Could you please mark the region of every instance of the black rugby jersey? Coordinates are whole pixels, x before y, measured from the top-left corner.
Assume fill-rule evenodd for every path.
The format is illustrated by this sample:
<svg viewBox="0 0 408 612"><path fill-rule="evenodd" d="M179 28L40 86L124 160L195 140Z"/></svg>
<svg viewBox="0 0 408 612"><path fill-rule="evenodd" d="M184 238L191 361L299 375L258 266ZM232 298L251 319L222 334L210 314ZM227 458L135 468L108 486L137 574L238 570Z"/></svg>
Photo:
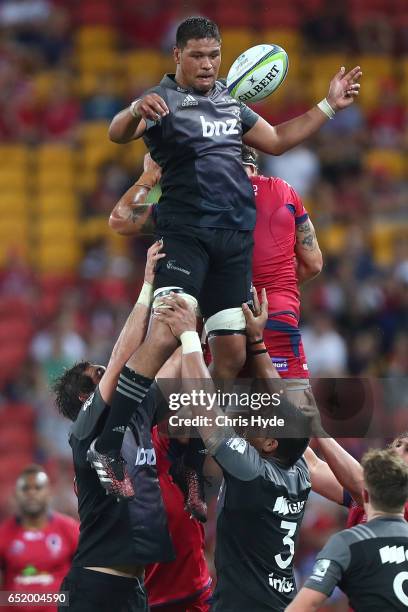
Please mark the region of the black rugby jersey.
<svg viewBox="0 0 408 612"><path fill-rule="evenodd" d="M139 565L160 561L168 561L174 558L173 550L167 526L167 519L162 500L156 469L156 457L151 438L151 428L156 408L155 384L142 403L136 410L126 431L122 447L122 455L126 461L128 471L135 489L135 498L131 501L123 500L117 501L115 497L106 494L99 481L97 474L86 459L86 453L91 443L103 429L109 408L104 402L97 387L94 393L84 404L72 428L69 441L72 449L78 496L78 510L80 518L80 534L78 546L73 562L74 566L90 566L109 567Z"/></svg>
<svg viewBox="0 0 408 612"><path fill-rule="evenodd" d="M408 524L403 518L381 517L333 535L318 555L312 574L304 586L330 596L335 586L339 586L348 596L352 607L359 612L398 612L408 609Z"/></svg>
<svg viewBox="0 0 408 612"><path fill-rule="evenodd" d="M243 438L231 438L223 441L213 456L223 469L224 479L218 502L219 509L215 557L215 564L217 572L217 583L214 595L214 612L244 612L284 611L296 594L296 586L293 571L293 556L311 485L307 465L303 457L290 469L282 467L276 459L263 457Z"/></svg>
<svg viewBox="0 0 408 612"><path fill-rule="evenodd" d="M147 121L143 139L153 158L163 170L161 182L162 194L157 212L157 224L167 226L173 222L179 224L240 230L250 230L254 228L256 215L253 189L242 164L241 155L242 135L254 126L259 116L247 107L230 96L226 85L217 80L209 96L194 90L178 86L173 75L165 75L160 84L145 93L156 93L164 99L169 109L169 114L157 122Z"/></svg>

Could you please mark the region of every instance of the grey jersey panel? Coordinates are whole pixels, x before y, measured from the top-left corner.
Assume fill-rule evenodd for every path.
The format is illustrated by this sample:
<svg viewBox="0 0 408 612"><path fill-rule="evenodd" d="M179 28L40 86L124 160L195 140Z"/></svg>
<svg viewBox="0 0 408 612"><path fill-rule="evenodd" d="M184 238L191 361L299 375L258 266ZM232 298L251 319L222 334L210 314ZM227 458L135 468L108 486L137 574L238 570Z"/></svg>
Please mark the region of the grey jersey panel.
<svg viewBox="0 0 408 612"><path fill-rule="evenodd" d="M251 230L255 224L255 206L253 189L242 164L241 157L242 135L257 123L258 115L231 97L226 86L218 81L208 97L199 92L179 87L171 76L165 76L159 86L150 90L160 95L167 103L171 113L156 123L148 122L144 137L145 144L149 149L152 157L163 169L161 184L162 194L157 211L157 223L159 227L174 222L204 227Z"/></svg>
<svg viewBox="0 0 408 612"><path fill-rule="evenodd" d="M341 532L332 536L319 554L311 576L305 583L305 587L330 595L337 584L348 595L352 607L360 612L400 611L408 609L408 525L404 519L384 517L371 520L367 523Z"/></svg>
<svg viewBox="0 0 408 612"><path fill-rule="evenodd" d="M215 561L218 579L215 595L214 612L226 612L244 609L253 611L284 610L296 593L296 586L293 574L293 556L310 487L309 471L303 457L290 469L286 469L275 460L262 458L253 446L241 438L235 437L221 443L214 455L223 470L224 480L219 499Z"/></svg>

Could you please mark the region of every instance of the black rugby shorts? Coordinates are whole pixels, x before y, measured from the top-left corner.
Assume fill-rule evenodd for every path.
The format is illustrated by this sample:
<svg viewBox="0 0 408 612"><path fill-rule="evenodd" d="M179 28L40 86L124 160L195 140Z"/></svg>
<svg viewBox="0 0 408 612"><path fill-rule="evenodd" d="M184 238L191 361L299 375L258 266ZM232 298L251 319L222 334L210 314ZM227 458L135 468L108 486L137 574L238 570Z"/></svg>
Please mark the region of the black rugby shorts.
<svg viewBox="0 0 408 612"><path fill-rule="evenodd" d="M156 238L163 238L163 251L167 256L159 261L156 271L154 289L170 286L182 287L185 292L195 297L199 302L201 313L207 318L222 310L235 307L240 307L242 303L251 299L250 290L252 275L253 232L249 231L214 228L204 228L193 226L182 226L174 230L167 227L158 227Z"/></svg>

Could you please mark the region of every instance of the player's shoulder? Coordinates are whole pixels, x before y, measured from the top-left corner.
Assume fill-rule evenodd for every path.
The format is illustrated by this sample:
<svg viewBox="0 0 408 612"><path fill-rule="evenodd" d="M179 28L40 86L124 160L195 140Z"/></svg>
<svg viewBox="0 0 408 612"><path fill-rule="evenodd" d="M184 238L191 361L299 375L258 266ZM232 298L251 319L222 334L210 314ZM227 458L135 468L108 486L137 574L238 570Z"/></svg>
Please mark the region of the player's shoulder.
<svg viewBox="0 0 408 612"><path fill-rule="evenodd" d="M12 534L19 526L19 522L17 520L15 516L12 516L7 518L0 522L0 542L5 540L6 539L8 534Z"/></svg>
<svg viewBox="0 0 408 612"><path fill-rule="evenodd" d="M72 517L62 513L54 511L52 514L52 522L56 527L60 528L65 531L77 531L79 526L79 522Z"/></svg>
<svg viewBox="0 0 408 612"><path fill-rule="evenodd" d="M103 400L98 387L96 387L95 391L91 394L83 404L78 414L76 419L71 428L70 434L70 438L74 437L80 440L85 439L94 434L94 430L98 423L100 418L108 406Z"/></svg>

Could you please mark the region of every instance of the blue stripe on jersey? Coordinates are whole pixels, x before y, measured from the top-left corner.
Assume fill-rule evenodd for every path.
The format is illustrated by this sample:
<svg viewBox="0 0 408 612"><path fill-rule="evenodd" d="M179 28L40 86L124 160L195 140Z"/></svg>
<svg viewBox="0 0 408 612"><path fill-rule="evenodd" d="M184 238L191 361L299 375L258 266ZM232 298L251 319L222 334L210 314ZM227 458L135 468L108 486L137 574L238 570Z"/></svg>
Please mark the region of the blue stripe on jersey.
<svg viewBox="0 0 408 612"><path fill-rule="evenodd" d="M286 206L286 207L291 213L291 214L295 215L296 210L294 205L289 203L288 203L284 205Z"/></svg>
<svg viewBox="0 0 408 612"><path fill-rule="evenodd" d="M293 326L287 323L280 321L268 319L266 325L266 329L276 331L280 331L288 334L290 338L291 347L293 352L296 357L300 356L299 348L301 340L301 335L299 330L297 326Z"/></svg>
<svg viewBox="0 0 408 612"><path fill-rule="evenodd" d="M307 218L309 218L307 213L304 214L300 216L295 219L295 224L298 225L303 223L309 219Z"/></svg>

